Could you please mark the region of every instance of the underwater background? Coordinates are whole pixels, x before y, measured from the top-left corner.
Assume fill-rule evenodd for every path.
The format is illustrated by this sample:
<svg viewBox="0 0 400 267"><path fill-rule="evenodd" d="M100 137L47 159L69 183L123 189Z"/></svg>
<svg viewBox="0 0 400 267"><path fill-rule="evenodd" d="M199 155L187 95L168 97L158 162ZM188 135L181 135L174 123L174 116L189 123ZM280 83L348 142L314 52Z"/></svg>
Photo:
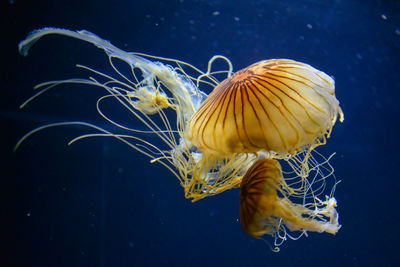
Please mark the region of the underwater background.
<svg viewBox="0 0 400 267"><path fill-rule="evenodd" d="M157 1L153 0L139 1L10 1L2 1L0 18L3 31L1 45L2 56L0 85L1 153L1 251L0 266L308 266L399 266L400 210L399 205L400 187L399 162L400 84L400 1L325 0L279 1ZM149 163L148 159L120 142L105 138L86 139L69 146L67 141L89 131L81 127L61 127L44 130L27 139L16 153L12 151L15 144L28 131L43 124L60 121L85 121L108 127L96 112L95 101L105 93L101 89L77 85L65 85L45 93L20 111L19 106L35 92L31 89L40 82L87 76L87 72L77 69L74 64L82 64L110 74L107 56L100 50L87 43L60 36L47 36L34 46L26 58L18 54L17 45L30 31L47 26L61 27L76 30L89 30L124 50L183 60L205 71L209 59L218 53L231 59L235 71L263 59L288 58L307 63L333 76L336 83L336 94L345 115L345 121L334 126L332 135L327 144L318 150L326 156L337 152L331 160L337 179L341 181L335 192L342 226L337 235L310 233L296 241L289 240L282 245L280 253L273 253L263 241L251 238L242 231L239 221L239 190L235 189L192 203L186 199L177 179L161 165ZM121 120L129 119L121 112Z"/></svg>

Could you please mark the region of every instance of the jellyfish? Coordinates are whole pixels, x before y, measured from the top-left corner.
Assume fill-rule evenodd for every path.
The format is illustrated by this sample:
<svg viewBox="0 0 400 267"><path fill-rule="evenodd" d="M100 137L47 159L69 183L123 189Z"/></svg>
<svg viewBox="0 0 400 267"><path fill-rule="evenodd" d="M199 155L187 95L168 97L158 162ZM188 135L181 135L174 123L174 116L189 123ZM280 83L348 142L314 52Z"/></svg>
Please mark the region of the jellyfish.
<svg viewBox="0 0 400 267"><path fill-rule="evenodd" d="M294 190L288 185L283 177L281 167L277 160L262 158L255 162L248 170L241 181L240 190L240 218L242 229L249 235L255 238L259 238L266 234L271 235L275 237L275 245L279 246L279 239L284 240L292 235L287 233L286 228L292 231L302 231L304 234L306 231L321 232L326 232L332 234L336 234L341 227L338 222L338 214L336 210L336 199L333 197L329 197L324 201L319 200L315 195L312 198L314 202L297 204L293 202L289 199L299 193Z"/></svg>
<svg viewBox="0 0 400 267"><path fill-rule="evenodd" d="M87 66L76 66L90 73L89 77L45 82L36 86L40 91L23 103L22 108L42 94L61 84L83 84L104 89L106 94L97 100L96 107L99 115L122 132L117 133L90 123L77 121L52 123L35 129L23 136L17 144L16 149L32 134L49 127L71 125L84 126L96 131L73 138L68 144L87 138L98 136L115 138L137 151L150 158L150 162L162 164L178 179L186 198L196 201L235 188L241 188L241 203L240 216L244 231L254 237L270 234L281 237L286 226L290 231L324 231L332 233L339 229L333 193L337 183L335 179L332 191L326 201L322 201L317 197L325 192L327 177L334 177L332 167L324 156L316 152L315 148L326 143L338 116L343 122L343 114L335 95L334 81L330 76L306 64L287 59L275 59L261 61L235 73L230 60L220 54L211 58L205 72L183 61L140 53L126 52L116 47L109 42L86 30L76 31L57 28L44 28L32 32L19 45L19 52L25 57L34 43L44 36L51 34L63 35L88 42L105 51L114 74L106 74ZM122 123L102 109L102 103L112 99L141 123L146 129L136 129ZM215 60L221 60L227 64L227 69L214 69ZM119 67L122 62L129 66L129 72L122 72ZM283 172L277 160L282 160L288 169ZM293 202L292 198L299 199L301 203ZM208 88L212 92L208 95L204 90Z"/></svg>

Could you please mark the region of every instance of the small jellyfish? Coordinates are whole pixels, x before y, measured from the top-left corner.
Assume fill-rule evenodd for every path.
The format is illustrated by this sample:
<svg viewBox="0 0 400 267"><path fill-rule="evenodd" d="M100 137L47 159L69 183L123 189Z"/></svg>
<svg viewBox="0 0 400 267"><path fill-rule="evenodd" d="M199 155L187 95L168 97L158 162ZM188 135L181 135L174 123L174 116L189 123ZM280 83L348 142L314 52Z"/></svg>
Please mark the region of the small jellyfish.
<svg viewBox="0 0 400 267"><path fill-rule="evenodd" d="M294 191L286 182L282 175L281 167L278 161L264 158L254 163L243 177L240 187L240 218L242 229L249 235L255 238L259 238L267 233L275 237L275 244L277 244L277 239L285 240L287 236L292 237L286 232L286 228L291 231L301 231L324 232L336 234L340 227L336 210L336 202L335 198L329 198L325 201L321 201L316 197L313 198L313 202L297 204L291 201L290 197L299 193Z"/></svg>

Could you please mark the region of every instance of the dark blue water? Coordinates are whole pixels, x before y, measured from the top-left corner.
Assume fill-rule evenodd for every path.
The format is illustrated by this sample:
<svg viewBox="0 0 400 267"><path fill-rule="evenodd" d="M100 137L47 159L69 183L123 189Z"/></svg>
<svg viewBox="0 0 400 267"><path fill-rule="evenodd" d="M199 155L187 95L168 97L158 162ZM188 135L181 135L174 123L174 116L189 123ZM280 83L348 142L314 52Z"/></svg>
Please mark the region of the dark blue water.
<svg viewBox="0 0 400 267"><path fill-rule="evenodd" d="M399 266L398 250L400 211L398 204L400 177L398 170L399 135L400 61L400 1L319 1L315 0L293 1L105 1L21 1L2 2L0 21L2 26L0 99L1 137L1 220L4 225L1 229L2 254L0 266L271 266ZM70 120L83 120L103 125L95 110L95 100L104 93L96 89L80 86L63 86L41 97L22 110L17 107L33 94L32 87L42 81L86 76L73 66L77 63L109 71L105 55L94 47L79 41L57 36L49 36L40 41L26 58L17 54L17 45L29 31L46 26L90 30L123 49L184 60L204 70L210 56L221 54L231 58L235 71L265 58L289 58L308 63L335 77L336 93L345 114L345 122L336 125L324 151L337 153L331 162L341 182L336 191L342 228L336 236L311 233L308 238L286 242L278 254L272 253L263 242L249 237L242 232L238 219L238 189L193 203L186 199L177 179L161 166L149 163L148 159L114 140L97 138L84 140L69 147L65 144L73 137L88 132L82 127L67 127L45 130L28 139L17 153L12 153L12 147L22 135L33 128L50 122Z"/></svg>

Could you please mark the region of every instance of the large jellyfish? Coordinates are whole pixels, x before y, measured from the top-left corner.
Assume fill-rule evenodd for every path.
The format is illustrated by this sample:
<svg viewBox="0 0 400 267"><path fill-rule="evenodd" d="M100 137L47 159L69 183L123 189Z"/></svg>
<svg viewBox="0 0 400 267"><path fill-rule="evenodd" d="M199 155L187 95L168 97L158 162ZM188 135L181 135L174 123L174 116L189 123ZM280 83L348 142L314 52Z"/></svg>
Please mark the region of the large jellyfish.
<svg viewBox="0 0 400 267"><path fill-rule="evenodd" d="M340 228L333 193L336 186L336 179L327 201L321 201L318 196L325 193L325 180L333 175L333 169L325 158L314 149L324 144L329 136L338 116L343 120L343 114L336 99L333 79L324 73L306 64L286 59L277 59L261 61L233 74L231 61L222 56L214 56L209 62L207 71L203 72L190 64L177 60L126 52L88 31L76 31L54 28L44 28L32 32L19 45L20 54L27 55L31 46L44 35L59 34L86 41L104 50L116 75L112 76L82 65L76 65L91 72L93 76L86 79L80 78L42 83L35 87L43 89L25 102L22 107L46 91L60 84L71 83L85 84L104 88L107 94L97 100L97 110L102 117L120 129L124 133L115 133L86 122L63 122L46 125L33 130L25 135L17 144L16 148L30 135L47 127L76 124L90 127L97 132L74 138L70 143L87 137L100 136L116 138L150 158L152 163L160 163L178 178L187 198L195 201L234 188L241 187L241 203L240 214L242 226L246 233L254 237L270 234L275 235L275 244L279 245L276 239L286 240L286 232L282 236L282 228L302 232L313 231L335 233ZM101 102L109 98L116 99L127 111L145 126L147 130L133 129L116 121L102 111ZM212 70L214 60L225 60L228 70ZM125 62L130 68L130 74L122 73L115 63L116 59ZM163 146L151 142L150 134L158 137ZM276 160L282 160L288 170L284 173ZM227 77L220 83L216 77L224 73ZM209 96L203 90L210 86L213 90ZM290 198L299 198L298 204Z"/></svg>

